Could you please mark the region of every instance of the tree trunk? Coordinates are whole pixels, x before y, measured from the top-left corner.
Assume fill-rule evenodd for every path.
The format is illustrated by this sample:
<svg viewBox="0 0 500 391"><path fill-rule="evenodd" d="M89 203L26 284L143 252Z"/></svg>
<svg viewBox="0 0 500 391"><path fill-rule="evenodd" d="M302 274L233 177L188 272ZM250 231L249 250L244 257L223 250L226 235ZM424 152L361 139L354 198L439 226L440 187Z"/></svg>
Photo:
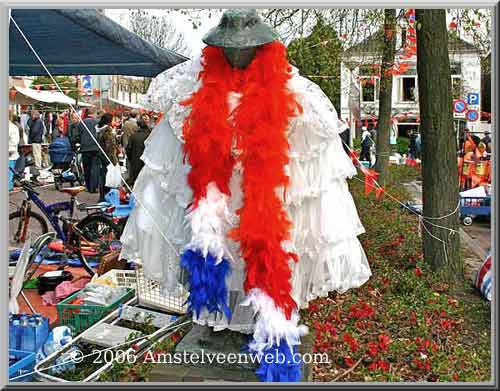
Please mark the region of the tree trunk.
<svg viewBox="0 0 500 391"><path fill-rule="evenodd" d="M392 96L393 76L391 70L393 66L395 57L396 35L396 26L395 22L396 16L396 9L384 9L384 41L383 54L381 68L380 82L379 103L378 126L376 145L376 160L375 169L379 174L378 180L381 185L385 185L385 179L387 174L390 150L389 138L391 122L390 124L392 105Z"/></svg>
<svg viewBox="0 0 500 391"><path fill-rule="evenodd" d="M417 33L417 60L419 101L421 124L423 196L423 215L432 218L449 215L438 220L431 219L424 223L423 236L423 249L425 261L429 263L434 271L439 272L450 282L463 279L463 263L460 256L459 223L459 212L451 214L457 207L459 196L456 137L453 125L450 67L448 49L448 36L446 24L446 14L444 9L416 9ZM438 225L447 229L434 226L429 223Z"/></svg>

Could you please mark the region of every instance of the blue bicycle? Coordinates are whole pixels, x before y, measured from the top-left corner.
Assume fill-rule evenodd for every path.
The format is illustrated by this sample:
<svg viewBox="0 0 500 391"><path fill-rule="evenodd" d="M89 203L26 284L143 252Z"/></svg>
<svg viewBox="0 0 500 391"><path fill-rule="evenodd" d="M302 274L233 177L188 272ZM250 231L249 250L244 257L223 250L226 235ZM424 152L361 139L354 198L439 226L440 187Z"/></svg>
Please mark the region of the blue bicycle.
<svg viewBox="0 0 500 391"><path fill-rule="evenodd" d="M86 189L82 186L66 188L59 190L70 196L70 200L49 204L45 204L38 193L28 181L21 180L19 175L13 170L16 179L20 181L21 186L26 198L17 210L9 214L9 250L21 247L28 237L36 238L48 232L47 219L61 242L61 250L64 254L74 256L80 259L82 265L90 275L95 274L86 257L98 258L116 248L119 243L121 229L110 216L115 207L107 203L91 205L78 202L77 195ZM88 213L83 219L74 218L75 208ZM32 210L32 202L45 215L46 219Z"/></svg>

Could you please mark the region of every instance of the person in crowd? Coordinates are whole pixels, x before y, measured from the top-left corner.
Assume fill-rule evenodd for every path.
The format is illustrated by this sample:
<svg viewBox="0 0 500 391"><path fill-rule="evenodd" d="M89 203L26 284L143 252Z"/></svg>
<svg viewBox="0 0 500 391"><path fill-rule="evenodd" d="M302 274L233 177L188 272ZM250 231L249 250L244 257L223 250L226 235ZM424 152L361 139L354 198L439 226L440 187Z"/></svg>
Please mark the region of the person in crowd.
<svg viewBox="0 0 500 391"><path fill-rule="evenodd" d="M135 181L144 165L144 163L141 158L145 148L145 142L150 133L149 120L149 116L143 115L137 122L138 126L138 130L131 136L128 142L126 152L130 168L128 180L129 186L133 187Z"/></svg>
<svg viewBox="0 0 500 391"><path fill-rule="evenodd" d="M478 145L475 151L475 156L474 156L476 161L481 160L486 160L487 158L487 148L485 143L481 141Z"/></svg>
<svg viewBox="0 0 500 391"><path fill-rule="evenodd" d="M101 118L96 128L98 135L98 141L101 148L99 156L100 161L99 180L99 184L100 202L105 200L105 196L109 190L109 188L105 186L106 180L107 168L110 163L114 165L118 164L118 149L116 139L116 135L111 125L113 117L110 113L104 113Z"/></svg>
<svg viewBox="0 0 500 391"><path fill-rule="evenodd" d="M421 159L421 134L419 133L417 133L415 138L416 156L417 159Z"/></svg>
<svg viewBox="0 0 500 391"><path fill-rule="evenodd" d="M71 144L73 151L76 151L76 144L80 143L79 121L79 115L75 112L74 111L71 115L71 121L68 126L68 130L67 134Z"/></svg>
<svg viewBox="0 0 500 391"><path fill-rule="evenodd" d="M27 125L28 129L28 144L31 144L32 148L32 152L35 165L37 169L42 169L42 145L44 134L44 126L43 122L40 117L40 113L36 110L31 111L31 117L28 121Z"/></svg>
<svg viewBox="0 0 500 391"><path fill-rule="evenodd" d="M13 112L9 110L9 139L8 143L9 163L9 172L8 170L9 184L8 189L9 191L13 190L14 182L13 173L10 169L15 169L15 166L19 157L19 130L15 123L15 116Z"/></svg>
<svg viewBox="0 0 500 391"><path fill-rule="evenodd" d="M409 140L408 157L411 159L416 159L417 157L417 141L416 143L417 134L415 131L411 131L410 136L409 134L410 142Z"/></svg>
<svg viewBox="0 0 500 391"><path fill-rule="evenodd" d="M370 161L370 148L372 144L371 134L370 133L365 126L362 127L361 144L361 149L360 160L363 161Z"/></svg>
<svg viewBox="0 0 500 391"><path fill-rule="evenodd" d="M477 147L478 141L479 140L474 139L474 138L468 129L466 129L464 133L464 144L463 149L465 154L472 152L474 152Z"/></svg>
<svg viewBox="0 0 500 391"><path fill-rule="evenodd" d="M82 158L82 162L87 190L91 193L96 193L99 185L99 148L96 142L97 138L97 129L98 121L95 117L95 109L91 106L88 111L87 116L83 121L78 123L78 130L80 141L80 150Z"/></svg>
<svg viewBox="0 0 500 391"><path fill-rule="evenodd" d="M145 113L141 115L141 119L146 123L147 127L151 130L153 128L154 124L153 124L150 116L146 113ZM139 127L140 127L139 123L138 126Z"/></svg>
<svg viewBox="0 0 500 391"><path fill-rule="evenodd" d="M485 134L485 135L481 141L485 144L487 153L491 153L491 140L490 131L486 131Z"/></svg>
<svg viewBox="0 0 500 391"><path fill-rule="evenodd" d="M10 111L9 126L9 142L8 146L9 156L9 160L16 160L19 158L18 147L19 149L20 138L19 129L14 122L15 120L15 115Z"/></svg>
<svg viewBox="0 0 500 391"><path fill-rule="evenodd" d="M65 136L64 121L65 120L61 117L60 117L56 119L55 125L52 131L52 140L53 142L56 138Z"/></svg>
<svg viewBox="0 0 500 391"><path fill-rule="evenodd" d="M14 114L12 116L12 121L17 128L18 128L19 134L19 146L22 146L26 144L25 138L24 135L24 131L21 124L21 118L18 116Z"/></svg>
<svg viewBox="0 0 500 391"><path fill-rule="evenodd" d="M138 130L137 119L139 112L135 109L130 112L128 119L123 122L121 137L121 144L124 151L126 152L129 139L134 132ZM130 173L130 165L128 159L126 162L126 166L128 174Z"/></svg>
<svg viewBox="0 0 500 391"><path fill-rule="evenodd" d="M122 128L123 132L122 137L122 145L126 151L129 138L138 128L137 121L138 111L134 109L130 113L130 118L126 121L124 123Z"/></svg>

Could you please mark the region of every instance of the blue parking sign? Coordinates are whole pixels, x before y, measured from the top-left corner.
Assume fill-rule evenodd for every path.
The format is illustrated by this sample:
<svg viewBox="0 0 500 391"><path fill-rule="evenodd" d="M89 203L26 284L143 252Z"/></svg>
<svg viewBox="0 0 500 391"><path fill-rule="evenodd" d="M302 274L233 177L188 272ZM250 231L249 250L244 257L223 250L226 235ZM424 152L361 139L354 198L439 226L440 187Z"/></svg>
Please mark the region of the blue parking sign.
<svg viewBox="0 0 500 391"><path fill-rule="evenodd" d="M468 93L467 96L467 104L470 105L479 105L480 96L479 93L475 92L476 93Z"/></svg>

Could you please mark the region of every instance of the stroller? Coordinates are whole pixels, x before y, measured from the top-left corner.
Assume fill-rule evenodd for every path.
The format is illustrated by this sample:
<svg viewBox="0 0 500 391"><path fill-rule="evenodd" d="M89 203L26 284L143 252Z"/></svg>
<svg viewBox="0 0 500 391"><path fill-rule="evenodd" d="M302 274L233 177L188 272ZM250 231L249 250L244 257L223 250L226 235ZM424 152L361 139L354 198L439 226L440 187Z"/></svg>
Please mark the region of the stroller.
<svg viewBox="0 0 500 391"><path fill-rule="evenodd" d="M77 159L77 154L73 152L70 141L68 137L58 137L49 145L49 154L52 164L51 171L54 177L54 184L56 189L60 190L65 182L69 182L72 187L77 183L83 186L84 182L83 170L81 165Z"/></svg>

